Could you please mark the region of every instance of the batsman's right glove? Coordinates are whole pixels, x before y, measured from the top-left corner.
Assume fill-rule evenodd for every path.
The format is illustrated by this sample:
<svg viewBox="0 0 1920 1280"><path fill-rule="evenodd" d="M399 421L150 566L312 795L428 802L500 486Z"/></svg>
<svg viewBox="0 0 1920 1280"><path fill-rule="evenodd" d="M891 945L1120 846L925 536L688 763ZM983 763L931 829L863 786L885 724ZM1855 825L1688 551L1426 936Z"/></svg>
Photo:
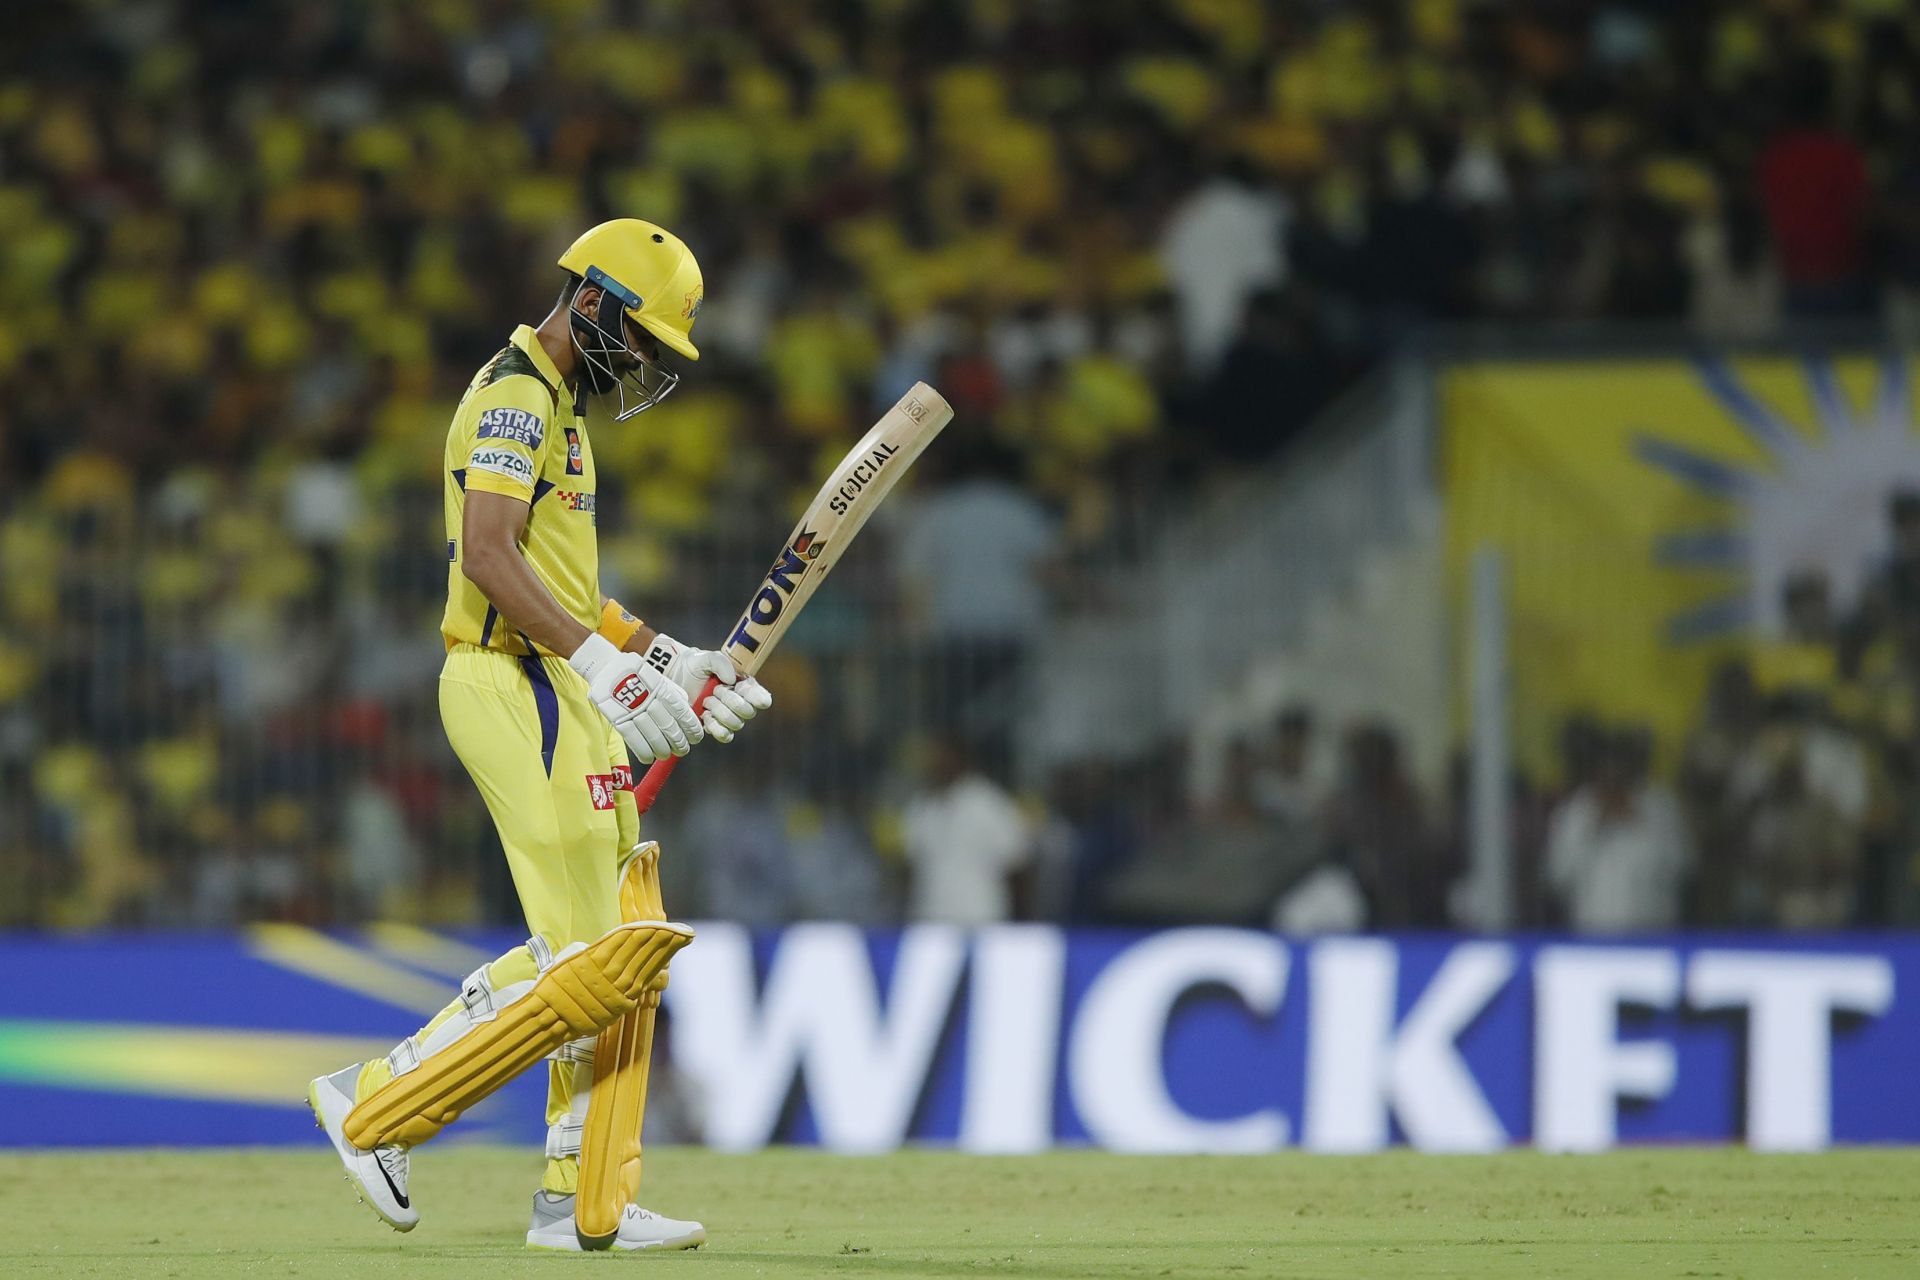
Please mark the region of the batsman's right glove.
<svg viewBox="0 0 1920 1280"><path fill-rule="evenodd" d="M699 718L695 715L685 692L676 682L647 664L641 656L618 649L602 635L590 634L568 661L586 682L593 703L622 736L642 766L670 756L683 756L705 735Z"/></svg>

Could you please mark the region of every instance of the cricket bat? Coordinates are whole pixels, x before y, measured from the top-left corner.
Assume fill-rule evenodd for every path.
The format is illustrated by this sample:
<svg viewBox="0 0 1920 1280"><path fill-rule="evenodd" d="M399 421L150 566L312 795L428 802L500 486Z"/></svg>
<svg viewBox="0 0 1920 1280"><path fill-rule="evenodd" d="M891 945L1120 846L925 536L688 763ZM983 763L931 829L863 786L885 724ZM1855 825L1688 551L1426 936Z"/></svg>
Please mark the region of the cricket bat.
<svg viewBox="0 0 1920 1280"><path fill-rule="evenodd" d="M754 675L883 499L917 457L953 417L953 409L940 394L923 382L917 382L841 460L795 527L722 648L744 678ZM648 811L680 758L670 756L655 762L633 790L640 813ZM697 714L719 682L711 677L692 705Z"/></svg>

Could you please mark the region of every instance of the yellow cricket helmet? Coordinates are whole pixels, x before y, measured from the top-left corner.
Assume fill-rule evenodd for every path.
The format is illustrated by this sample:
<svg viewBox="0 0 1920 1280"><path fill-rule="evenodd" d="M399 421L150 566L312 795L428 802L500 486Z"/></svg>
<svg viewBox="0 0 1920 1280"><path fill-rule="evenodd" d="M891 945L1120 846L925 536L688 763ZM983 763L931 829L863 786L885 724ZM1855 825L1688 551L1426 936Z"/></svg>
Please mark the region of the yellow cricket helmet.
<svg viewBox="0 0 1920 1280"><path fill-rule="evenodd" d="M677 236L650 222L631 218L610 220L588 230L575 241L558 260L559 266L618 299L628 316L667 347L690 361L700 358L689 334L704 296L703 276L693 253Z"/></svg>

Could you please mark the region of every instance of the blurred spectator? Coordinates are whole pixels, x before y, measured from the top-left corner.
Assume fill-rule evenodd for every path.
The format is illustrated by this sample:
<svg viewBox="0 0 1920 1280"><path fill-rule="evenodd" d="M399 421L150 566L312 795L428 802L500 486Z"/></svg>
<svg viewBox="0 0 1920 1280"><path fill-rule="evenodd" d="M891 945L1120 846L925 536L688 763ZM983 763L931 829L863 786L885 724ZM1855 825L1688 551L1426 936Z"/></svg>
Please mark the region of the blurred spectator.
<svg viewBox="0 0 1920 1280"><path fill-rule="evenodd" d="M1281 254L1288 211L1283 197L1263 184L1245 161L1228 160L1217 175L1191 192L1172 210L1161 238L1160 257L1176 300L1182 344L1189 370L1204 375L1217 365L1233 339L1247 297L1256 290L1283 282L1285 266Z"/></svg>
<svg viewBox="0 0 1920 1280"><path fill-rule="evenodd" d="M1681 922L1682 890L1692 858L1678 805L1665 787L1648 778L1648 743L1642 731L1619 731L1605 738L1589 781L1580 786L1554 813L1548 838L1547 879L1563 903L1569 925L1582 933L1618 933L1672 928Z"/></svg>
<svg viewBox="0 0 1920 1280"><path fill-rule="evenodd" d="M1763 694L1787 696L1805 703L1827 704L1834 694L1839 679L1837 638L1828 580L1825 573L1816 570L1794 573L1782 587L1784 633L1779 639L1759 645L1754 655L1754 677Z"/></svg>
<svg viewBox="0 0 1920 1280"><path fill-rule="evenodd" d="M949 736L931 743L924 786L907 804L904 819L905 848L910 870L908 918L913 921L981 925L1005 922L1016 918L1015 880L1034 858L1034 832L1012 797L973 768L963 744Z"/></svg>
<svg viewBox="0 0 1920 1280"><path fill-rule="evenodd" d="M1809 778L1809 753L1789 738L1770 740L1750 767L1758 774L1747 835L1745 860L1735 887L1735 914L1738 924L1793 929L1836 929L1850 923L1862 835L1858 817L1845 812L1832 795L1814 787Z"/></svg>
<svg viewBox="0 0 1920 1280"><path fill-rule="evenodd" d="M1586 787L1597 778L1609 749L1609 736L1605 728L1591 715L1577 714L1568 717L1562 726L1558 742L1561 771L1560 784L1554 797L1556 806Z"/></svg>
<svg viewBox="0 0 1920 1280"><path fill-rule="evenodd" d="M1710 211L1698 213L1685 231L1680 254L1693 288L1688 317L1699 336L1712 341L1750 341L1774 334L1781 318L1781 282L1768 250L1767 230L1759 205L1742 192L1712 199Z"/></svg>
<svg viewBox="0 0 1920 1280"><path fill-rule="evenodd" d="M1197 413L1203 418L1214 455L1227 464L1254 462L1273 454L1318 414L1345 383L1338 356L1326 346L1307 313L1303 299L1274 289L1263 289L1249 295L1240 329L1204 392Z"/></svg>
<svg viewBox="0 0 1920 1280"><path fill-rule="evenodd" d="M1546 886L1544 862L1549 823L1552 815L1552 805L1524 772L1515 769L1508 780L1506 817L1509 857L1509 922L1515 928L1545 928L1559 924L1558 906ZM1477 927L1486 908L1473 875L1472 755L1464 749L1454 753L1448 772L1448 822L1443 859L1466 873L1455 886L1450 903L1450 920L1461 927Z"/></svg>
<svg viewBox="0 0 1920 1280"><path fill-rule="evenodd" d="M1851 920L1854 887L1871 801L1871 768L1862 743L1853 733L1829 722L1813 703L1787 695L1770 707L1765 731L1752 741L1732 780L1732 801L1743 809L1746 824L1744 856L1733 892L1735 918L1743 923L1784 927L1837 927Z"/></svg>
<svg viewBox="0 0 1920 1280"><path fill-rule="evenodd" d="M1055 816L1047 831L1048 865L1054 869L1050 893L1043 893L1043 916L1073 925L1106 922L1105 903L1110 884L1137 856L1140 839L1136 821L1122 800L1114 767L1103 761L1085 761L1063 767L1056 776L1050 808Z"/></svg>
<svg viewBox="0 0 1920 1280"><path fill-rule="evenodd" d="M1251 787L1254 803L1262 812L1289 825L1304 827L1312 823L1320 808L1323 787L1315 769L1313 712L1305 704L1293 703L1280 711L1271 743L1252 774Z"/></svg>
<svg viewBox="0 0 1920 1280"><path fill-rule="evenodd" d="M834 782L823 782L810 789L811 802L792 805L787 814L789 871L793 892L790 910L793 919L840 920L871 925L891 923L898 917L888 898L885 878L877 856L865 834L853 798ZM731 912L724 898L716 902L719 909Z"/></svg>
<svg viewBox="0 0 1920 1280"><path fill-rule="evenodd" d="M1886 563L1869 579L1853 616L1847 621L1840 639L1838 659L1843 671L1855 672L1875 642L1881 641L1906 618L1920 617L1920 492L1905 488L1895 491L1886 501L1890 549Z"/></svg>
<svg viewBox="0 0 1920 1280"><path fill-rule="evenodd" d="M789 842L789 827L776 786L769 745L743 736L715 766L702 771L673 850L663 845L663 863L680 849L681 856L697 857L700 873L699 904L703 910L750 925L771 926L787 922L795 916L794 863Z"/></svg>
<svg viewBox="0 0 1920 1280"><path fill-rule="evenodd" d="M1045 581L1058 538L1043 508L1010 480L1006 454L977 443L953 482L911 502L904 510L894 559L903 592L928 636L989 652L1022 646L1037 634L1046 616Z"/></svg>
<svg viewBox="0 0 1920 1280"><path fill-rule="evenodd" d="M1426 805L1404 763L1399 738L1383 723L1359 723L1347 731L1340 774L1323 812L1323 836L1328 859L1349 873L1366 901L1368 926L1381 929L1442 927L1448 922L1449 890L1460 868L1450 864L1429 823Z"/></svg>
<svg viewBox="0 0 1920 1280"><path fill-rule="evenodd" d="M71 888L72 869L60 853L59 817L44 806L34 791L29 771L22 765L10 763L0 766L0 926L15 928L37 928L51 918L60 897Z"/></svg>
<svg viewBox="0 0 1920 1280"><path fill-rule="evenodd" d="M1678 777L1679 792L1697 854L1697 873L1692 918L1695 922L1725 926L1734 920L1734 883L1744 851L1745 828L1736 801L1735 778L1762 725L1761 704L1746 664L1730 659L1715 668L1700 721L1690 733L1683 748Z"/></svg>
<svg viewBox="0 0 1920 1280"><path fill-rule="evenodd" d="M1018 706L1025 678L1024 660L1046 617L1046 584L1059 546L1055 527L1039 503L1009 480L1006 455L982 443L956 481L909 504L902 515L894 559L901 592L928 655L927 690L954 718L943 729L971 734L995 766L1003 769L1013 750L1006 728Z"/></svg>
<svg viewBox="0 0 1920 1280"><path fill-rule="evenodd" d="M1866 159L1858 143L1833 127L1831 73L1824 65L1809 58L1791 69L1785 87L1788 124L1767 143L1759 159L1759 180L1785 282L1787 311L1792 314L1811 317L1855 314L1864 310L1869 300L1864 277L1864 235L1869 189Z"/></svg>
<svg viewBox="0 0 1920 1280"><path fill-rule="evenodd" d="M1263 812L1258 797L1258 757L1248 743L1236 740L1228 748L1219 796L1204 813L1189 814L1165 832L1148 855L1135 859L1105 894L1105 907L1113 917L1137 924L1192 922L1251 925L1265 922L1275 901L1312 869L1319 856L1319 844L1296 828Z"/></svg>
<svg viewBox="0 0 1920 1280"><path fill-rule="evenodd" d="M1275 930L1294 936L1358 932L1369 926L1368 904L1355 879L1346 868L1323 863L1312 870L1275 903L1270 922Z"/></svg>

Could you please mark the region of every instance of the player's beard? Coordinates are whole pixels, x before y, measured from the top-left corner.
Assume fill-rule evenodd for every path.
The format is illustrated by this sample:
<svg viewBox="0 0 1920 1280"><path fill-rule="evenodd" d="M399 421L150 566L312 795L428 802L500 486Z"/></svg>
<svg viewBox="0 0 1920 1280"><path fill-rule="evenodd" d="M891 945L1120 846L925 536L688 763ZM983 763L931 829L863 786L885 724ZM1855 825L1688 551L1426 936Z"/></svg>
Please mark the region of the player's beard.
<svg viewBox="0 0 1920 1280"><path fill-rule="evenodd" d="M648 361L580 312L574 311L572 318L572 334L580 365L579 375L586 391L595 397L618 391L619 404L612 415L617 422L659 403L678 385L678 375L661 363ZM635 403L628 405L628 391L634 394Z"/></svg>
<svg viewBox="0 0 1920 1280"><path fill-rule="evenodd" d="M590 395L605 395L614 389L621 375L617 362L629 362L631 357L624 347L612 347L603 332L587 317L576 311L572 317L573 338L580 357L581 377Z"/></svg>

